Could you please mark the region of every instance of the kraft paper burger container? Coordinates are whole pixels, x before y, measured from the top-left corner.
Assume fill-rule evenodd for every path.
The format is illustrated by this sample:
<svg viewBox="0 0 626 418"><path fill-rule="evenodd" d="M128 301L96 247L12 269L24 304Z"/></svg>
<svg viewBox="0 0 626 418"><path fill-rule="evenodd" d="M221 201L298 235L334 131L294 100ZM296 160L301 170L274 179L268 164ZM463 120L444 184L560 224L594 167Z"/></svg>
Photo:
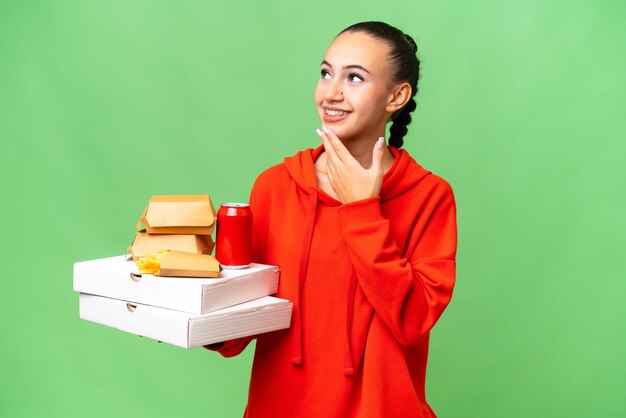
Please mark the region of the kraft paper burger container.
<svg viewBox="0 0 626 418"><path fill-rule="evenodd" d="M142 223L147 233L154 234L197 235L211 235L215 227L216 213L214 207L208 195L154 195L150 200L137 224L137 230L141 230Z"/></svg>
<svg viewBox="0 0 626 418"><path fill-rule="evenodd" d="M217 278L222 269L218 260L214 257L210 255L204 254L189 253L176 251L170 251L160 259L160 268L158 275L162 277L186 277L209 278Z"/></svg>
<svg viewBox="0 0 626 418"><path fill-rule="evenodd" d="M191 348L246 336L260 334L290 327L292 302L269 296L265 297L201 315L184 312L121 300L81 293L79 297L80 318L131 333L186 348Z"/></svg>
<svg viewBox="0 0 626 418"><path fill-rule="evenodd" d="M129 252L135 260L148 254L155 254L163 250L173 250L191 253L206 254L211 254L215 245L211 235L181 235L159 234L149 234L144 231L139 231L135 236L133 242L129 248Z"/></svg>
<svg viewBox="0 0 626 418"><path fill-rule="evenodd" d="M249 268L238 270L222 270L216 278L165 277L148 274L140 274L135 263L124 256L111 257L74 263L73 287L78 292L122 300L132 303L149 305L201 315L220 309L277 293L280 270L275 266L252 264Z"/></svg>

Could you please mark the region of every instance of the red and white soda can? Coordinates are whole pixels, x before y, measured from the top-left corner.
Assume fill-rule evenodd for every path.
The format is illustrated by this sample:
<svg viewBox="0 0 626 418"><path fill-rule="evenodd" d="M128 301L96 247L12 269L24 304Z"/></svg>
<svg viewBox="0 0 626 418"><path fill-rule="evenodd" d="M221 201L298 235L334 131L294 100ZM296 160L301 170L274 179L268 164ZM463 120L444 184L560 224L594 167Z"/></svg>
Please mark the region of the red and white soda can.
<svg viewBox="0 0 626 418"><path fill-rule="evenodd" d="M252 261L251 247L252 239L252 213L248 204L240 203L226 203L221 205L217 215L216 250L216 257L224 269L242 269L248 267Z"/></svg>

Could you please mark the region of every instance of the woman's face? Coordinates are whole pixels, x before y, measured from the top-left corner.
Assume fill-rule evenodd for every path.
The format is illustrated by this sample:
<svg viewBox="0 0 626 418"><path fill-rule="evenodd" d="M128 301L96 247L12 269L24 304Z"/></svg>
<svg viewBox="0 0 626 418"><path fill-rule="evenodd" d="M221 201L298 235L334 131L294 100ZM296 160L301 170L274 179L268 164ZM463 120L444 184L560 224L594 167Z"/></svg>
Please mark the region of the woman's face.
<svg viewBox="0 0 626 418"><path fill-rule="evenodd" d="M338 36L329 47L321 64L321 75L315 91L315 101L322 124L331 128L340 139L347 141L361 138L375 140L384 133L385 126L392 112L387 107L393 97L391 78L391 70L388 59L389 45L362 32L347 32Z"/></svg>

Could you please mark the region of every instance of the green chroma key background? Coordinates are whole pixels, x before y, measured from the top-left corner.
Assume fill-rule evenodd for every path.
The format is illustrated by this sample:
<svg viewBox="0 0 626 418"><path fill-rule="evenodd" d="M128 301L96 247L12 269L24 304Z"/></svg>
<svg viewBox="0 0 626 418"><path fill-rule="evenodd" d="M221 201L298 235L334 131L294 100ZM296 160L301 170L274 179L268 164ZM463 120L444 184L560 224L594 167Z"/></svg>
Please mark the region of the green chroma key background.
<svg viewBox="0 0 626 418"><path fill-rule="evenodd" d="M257 173L301 149L319 145L313 94L323 53L336 32L355 21L381 19L403 28L418 41L423 67L418 106L405 146L422 165L449 180L456 192L459 228L458 281L453 301L432 334L427 390L430 403L441 417L626 417L626 324L624 260L626 228L625 64L626 8L624 1L394 1L296 2L284 0L254 2L148 1L59 1L0 1L0 166L2 182L2 249L0 417L238 417L244 411L252 350L228 360L202 349L184 350L78 319L78 295L72 291L72 265L76 261L122 254L134 236L134 225L152 194L210 193L215 203L246 200Z"/></svg>

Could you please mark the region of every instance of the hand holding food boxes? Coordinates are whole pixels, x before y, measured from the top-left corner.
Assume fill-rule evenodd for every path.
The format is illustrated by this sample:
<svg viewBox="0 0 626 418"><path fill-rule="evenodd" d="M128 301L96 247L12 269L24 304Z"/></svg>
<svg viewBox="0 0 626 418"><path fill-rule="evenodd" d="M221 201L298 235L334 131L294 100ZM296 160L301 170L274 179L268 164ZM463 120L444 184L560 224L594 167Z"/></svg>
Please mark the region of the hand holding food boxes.
<svg viewBox="0 0 626 418"><path fill-rule="evenodd" d="M278 267L252 263L246 268L222 270L218 260L210 255L214 246L211 236L216 224L215 210L208 195L176 195L172 196L153 196L143 213L137 227L145 226L145 231L138 231L129 250L134 262L122 256L79 262L74 264L74 290L80 292L80 314L81 318L186 348L199 346L290 327L292 302L268 296L277 292L279 275ZM222 244L222 255L229 248L249 248L249 235L246 244L231 236ZM221 232L228 232L228 221L223 222L225 227L220 231L220 214L217 223L218 233L217 244L219 250ZM148 273L142 273L138 266L143 266ZM248 206L239 204L236 210Z"/></svg>

